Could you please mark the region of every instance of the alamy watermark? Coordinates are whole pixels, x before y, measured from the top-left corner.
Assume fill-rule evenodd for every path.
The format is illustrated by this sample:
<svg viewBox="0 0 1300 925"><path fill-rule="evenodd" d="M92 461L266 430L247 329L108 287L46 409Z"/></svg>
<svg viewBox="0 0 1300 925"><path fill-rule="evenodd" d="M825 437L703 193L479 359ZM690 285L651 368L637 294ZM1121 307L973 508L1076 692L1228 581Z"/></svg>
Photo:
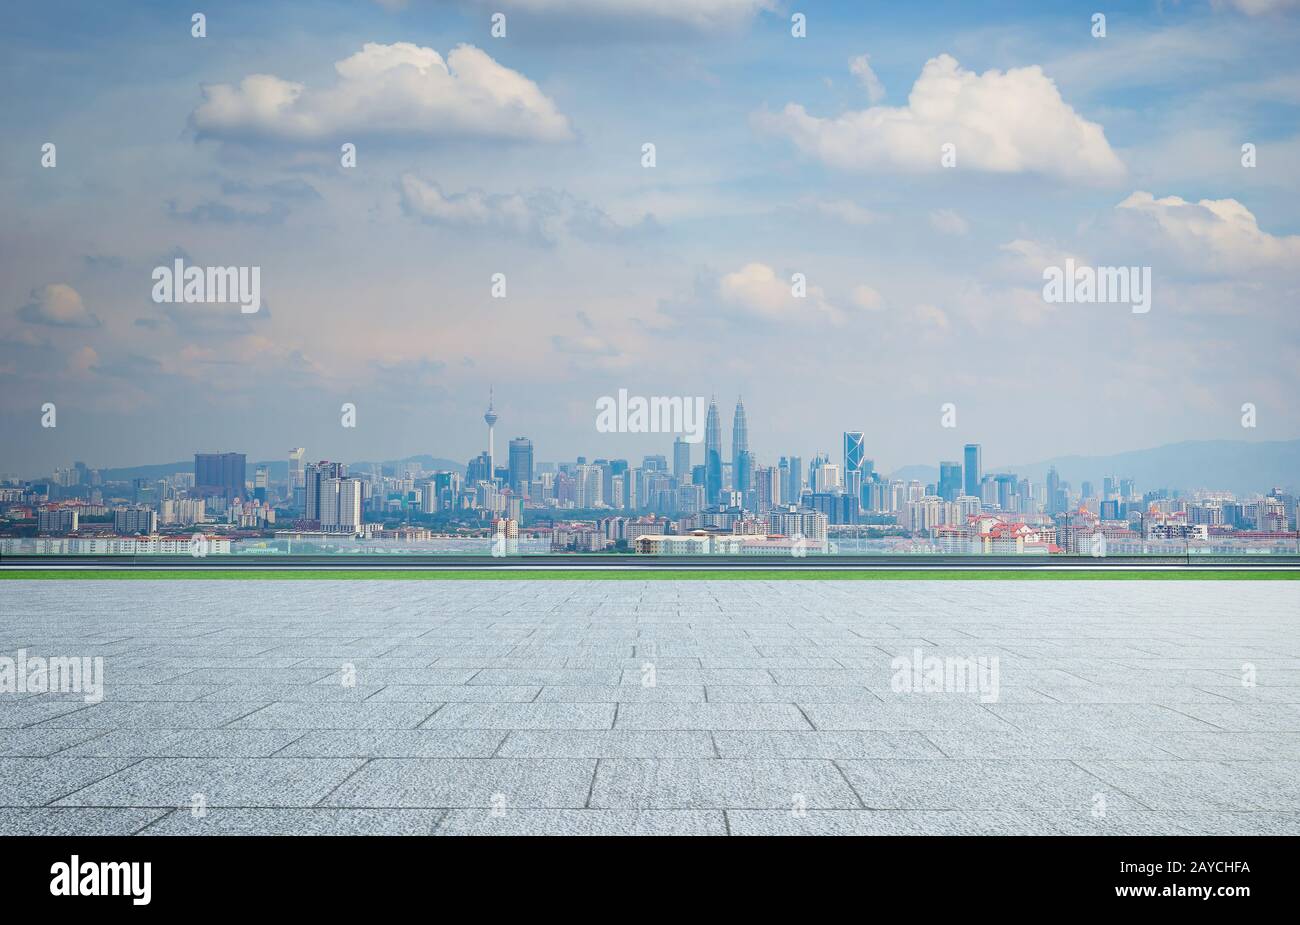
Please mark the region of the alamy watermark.
<svg viewBox="0 0 1300 925"><path fill-rule="evenodd" d="M1077 266L1072 258L1066 258L1064 267L1050 266L1043 270L1043 299L1049 303L1115 303L1132 305L1132 313L1139 314L1150 312L1152 294L1151 267Z"/></svg>
<svg viewBox="0 0 1300 925"><path fill-rule="evenodd" d="M37 693L83 693L85 703L100 703L104 698L104 661L102 656L30 656L26 649L19 649L14 657L0 655L0 694Z"/></svg>
<svg viewBox="0 0 1300 925"><path fill-rule="evenodd" d="M702 396L657 396L651 397L629 396L627 389L619 389L617 397L603 396L596 400L596 430L601 433L683 433L685 442L694 444L704 440L706 423L706 402Z"/></svg>
<svg viewBox="0 0 1300 925"><path fill-rule="evenodd" d="M215 267L185 266L184 261L178 257L172 266L159 266L152 271L152 278L155 282L151 296L156 303L238 303L243 314L257 313L261 308L260 288L260 267L237 266Z"/></svg>
<svg viewBox="0 0 1300 925"><path fill-rule="evenodd" d="M999 698L999 657L967 656L963 657L924 655L923 650L916 647L910 656L897 656L891 662L891 690L896 693L961 693L978 694L981 702L996 702Z"/></svg>

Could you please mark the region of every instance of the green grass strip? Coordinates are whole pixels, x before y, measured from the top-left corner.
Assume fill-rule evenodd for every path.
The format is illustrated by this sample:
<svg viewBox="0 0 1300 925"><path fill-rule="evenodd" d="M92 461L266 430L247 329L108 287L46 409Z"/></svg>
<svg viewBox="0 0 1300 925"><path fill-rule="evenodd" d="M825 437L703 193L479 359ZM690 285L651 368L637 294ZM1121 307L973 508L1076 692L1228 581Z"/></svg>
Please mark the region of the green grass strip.
<svg viewBox="0 0 1300 925"><path fill-rule="evenodd" d="M386 569L364 570L96 570L70 569L48 570L30 569L0 570L0 580L438 580L499 581L503 580L580 581L788 581L792 580L851 581L1031 581L1126 580L1135 581L1184 580L1271 581L1300 580L1300 570L1273 571L1249 570L1172 569L1155 571L1128 569L1065 570L1018 570L990 568L975 570L669 570L642 569L552 570L400 570Z"/></svg>

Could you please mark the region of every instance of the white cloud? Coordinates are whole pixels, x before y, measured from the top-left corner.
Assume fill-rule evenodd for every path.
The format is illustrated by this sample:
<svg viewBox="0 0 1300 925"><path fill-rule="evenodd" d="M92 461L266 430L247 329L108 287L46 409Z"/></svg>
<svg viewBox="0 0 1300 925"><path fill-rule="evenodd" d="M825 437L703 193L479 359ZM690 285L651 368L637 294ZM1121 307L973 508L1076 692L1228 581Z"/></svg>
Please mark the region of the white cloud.
<svg viewBox="0 0 1300 925"><path fill-rule="evenodd" d="M331 88L315 89L268 74L247 75L237 86L222 84L203 86L204 100L190 118L200 136L231 138L253 137L300 141L327 139L345 141L351 136L468 137L555 142L573 137L568 120L532 80L500 64L476 47L460 44L444 59L433 49L401 42L390 45L366 43L360 52L334 64L339 78Z"/></svg>
<svg viewBox="0 0 1300 925"><path fill-rule="evenodd" d="M874 105L884 98L885 94L884 86L870 65L870 57L866 53L851 59L849 63L850 72L857 78L864 88L868 96L869 101Z"/></svg>
<svg viewBox="0 0 1300 925"><path fill-rule="evenodd" d="M845 313L827 300L824 289L808 283L805 296L797 297L793 294L792 279L779 277L771 266L758 262L751 262L738 270L721 276L718 286L718 294L725 305L734 308L743 314L771 321L818 317L840 325L845 321Z"/></svg>
<svg viewBox="0 0 1300 925"><path fill-rule="evenodd" d="M59 283L47 285L31 292L30 301L19 310L19 318L30 323L58 327L89 328L98 327L101 323L96 316L87 310L79 293L69 285Z"/></svg>
<svg viewBox="0 0 1300 925"><path fill-rule="evenodd" d="M704 30L716 28L730 28L745 24L760 11L776 9L773 0L480 0L480 4L496 10L515 10L538 14L562 14L571 16L662 20Z"/></svg>
<svg viewBox="0 0 1300 925"><path fill-rule="evenodd" d="M1171 247L1191 268L1233 272L1272 267L1295 269L1300 266L1300 235L1276 236L1260 229L1256 217L1239 201L1232 199L1211 200L1205 199L1192 203L1175 196L1156 199L1150 192L1136 191L1115 207L1151 222L1164 245Z"/></svg>
<svg viewBox="0 0 1300 925"><path fill-rule="evenodd" d="M956 145L957 168L1004 173L1036 172L1072 180L1102 181L1122 176L1124 167L1108 143L1101 125L1083 119L1061 97L1054 82L1037 66L978 73L962 69L957 61L947 54L928 60L910 93L907 107L875 106L827 120L809 115L802 105L790 103L779 113L762 112L755 117L758 127L788 136L801 150L832 166L847 169L890 169L915 172L940 170L943 144Z"/></svg>
<svg viewBox="0 0 1300 925"><path fill-rule="evenodd" d="M947 209L941 209L930 212L929 217L931 225L938 231L945 234L961 236L967 234L969 230L969 224L961 215L954 211Z"/></svg>
<svg viewBox="0 0 1300 925"><path fill-rule="evenodd" d="M601 210L564 192L542 189L525 193L493 194L474 189L459 193L446 193L435 183L426 182L410 173L401 177L400 188L403 206L410 213L432 224L460 228L480 228L552 243L569 236L591 240L609 240L623 235L626 231Z"/></svg>

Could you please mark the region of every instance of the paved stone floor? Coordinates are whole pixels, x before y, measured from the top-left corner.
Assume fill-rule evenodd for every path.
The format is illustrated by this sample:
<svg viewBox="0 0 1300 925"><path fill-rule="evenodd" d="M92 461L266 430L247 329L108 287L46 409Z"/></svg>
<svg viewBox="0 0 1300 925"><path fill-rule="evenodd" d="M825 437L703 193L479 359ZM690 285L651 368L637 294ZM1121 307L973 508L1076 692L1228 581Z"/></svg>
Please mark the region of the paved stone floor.
<svg viewBox="0 0 1300 925"><path fill-rule="evenodd" d="M0 693L0 834L240 833L629 834L1300 833L1300 584L1290 582L1046 581L481 581L214 581L0 582L0 656L103 656L104 701L88 705L82 693ZM965 675L952 675L939 691L896 692L896 655L910 660L925 657L980 660L999 689L958 690Z"/></svg>

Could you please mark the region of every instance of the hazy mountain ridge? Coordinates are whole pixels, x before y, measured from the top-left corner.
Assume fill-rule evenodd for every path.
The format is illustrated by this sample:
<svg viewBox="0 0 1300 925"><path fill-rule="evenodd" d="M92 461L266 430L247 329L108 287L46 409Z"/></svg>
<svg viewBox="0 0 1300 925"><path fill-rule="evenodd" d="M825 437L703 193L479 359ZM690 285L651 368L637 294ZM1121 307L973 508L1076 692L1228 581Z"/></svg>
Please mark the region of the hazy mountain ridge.
<svg viewBox="0 0 1300 925"><path fill-rule="evenodd" d="M983 474L1010 472L1035 482L1045 481L1049 467L1055 466L1061 479L1077 490L1083 481L1092 481L1099 491L1105 475L1134 479L1139 493L1154 488L1227 490L1239 494L1266 492L1276 486L1295 489L1300 486L1300 440L1266 441L1203 440L1181 442L1152 448L1098 456L1074 455L1057 457L1030 464L986 465ZM895 470L889 477L906 480L916 479L926 484L937 483L938 466L908 465ZM959 452L951 458L961 461Z"/></svg>
<svg viewBox="0 0 1300 925"><path fill-rule="evenodd" d="M104 469L104 476L106 481L129 481L136 478L156 480L181 472L194 472L194 463L192 459L179 462ZM381 461L380 465L399 467L407 463L420 462L427 471L451 470L464 474L465 464L427 454L418 454L397 460ZM286 481L288 473L288 460L263 460L247 462L247 474L251 478L257 466L265 465L269 466L269 476L272 481ZM348 462L349 473L366 473L374 463L370 461ZM304 462L316 462L313 458Z"/></svg>

